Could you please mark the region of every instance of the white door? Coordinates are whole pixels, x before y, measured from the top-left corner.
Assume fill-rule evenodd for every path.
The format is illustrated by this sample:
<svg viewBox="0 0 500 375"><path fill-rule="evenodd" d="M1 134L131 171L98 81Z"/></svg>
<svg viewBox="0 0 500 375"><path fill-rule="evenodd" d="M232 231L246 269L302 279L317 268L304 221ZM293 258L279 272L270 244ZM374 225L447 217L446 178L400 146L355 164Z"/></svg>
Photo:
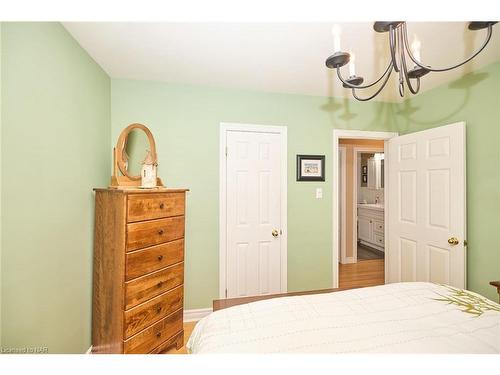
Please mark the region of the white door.
<svg viewBox="0 0 500 375"><path fill-rule="evenodd" d="M226 292L228 298L234 297L277 293L281 291L282 270L281 263L281 182L281 134L240 131L228 131L226 139L227 145L226 168L227 219Z"/></svg>
<svg viewBox="0 0 500 375"><path fill-rule="evenodd" d="M446 284L461 288L466 288L466 262L464 241L466 233L465 146L465 122L453 124L393 138L388 141L388 195L386 199L388 206L388 251L386 259L388 263L388 282L413 281L426 281Z"/></svg>

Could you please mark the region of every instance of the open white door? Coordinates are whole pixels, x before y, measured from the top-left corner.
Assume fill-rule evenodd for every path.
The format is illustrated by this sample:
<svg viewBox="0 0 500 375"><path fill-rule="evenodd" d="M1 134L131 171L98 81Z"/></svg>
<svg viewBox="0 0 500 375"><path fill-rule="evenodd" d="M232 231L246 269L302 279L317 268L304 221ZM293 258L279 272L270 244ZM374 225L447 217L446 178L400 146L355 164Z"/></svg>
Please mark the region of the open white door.
<svg viewBox="0 0 500 375"><path fill-rule="evenodd" d="M426 281L446 284L461 288L466 288L466 259L464 243L466 232L465 126L464 122L449 125L392 138L387 143L386 150L389 166L388 171L388 226L387 230L388 246L386 257L388 275L387 282L416 281Z"/></svg>

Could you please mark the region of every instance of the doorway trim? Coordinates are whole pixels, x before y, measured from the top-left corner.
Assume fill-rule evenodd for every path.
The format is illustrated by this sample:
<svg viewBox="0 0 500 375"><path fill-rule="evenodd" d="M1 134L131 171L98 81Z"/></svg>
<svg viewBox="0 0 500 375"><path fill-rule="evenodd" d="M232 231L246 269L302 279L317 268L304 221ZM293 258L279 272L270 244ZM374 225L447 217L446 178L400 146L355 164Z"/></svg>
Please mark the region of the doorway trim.
<svg viewBox="0 0 500 375"><path fill-rule="evenodd" d="M339 185L341 185L339 192L342 198L340 199L339 208L340 209L339 216L341 215L341 222L346 223L346 199L345 201L346 193L346 165L347 167L346 158L347 147L339 145L339 152L342 156L340 161L341 163L339 178ZM346 260L346 240L345 242L346 234L346 225L340 226L339 230L342 230L339 243L340 247L340 257L339 261L345 264Z"/></svg>
<svg viewBox="0 0 500 375"><path fill-rule="evenodd" d="M339 162L338 158L339 148L339 139L343 138L348 139L385 140L385 149L387 148L387 140L400 135L396 132L366 131L360 130L351 130L333 129L332 180L332 264L332 288L338 288L339 282L338 250L339 244L339 195L336 186L339 182ZM387 179L388 173L384 173L384 189L387 189ZM385 198L389 196L388 190L385 190L384 203ZM385 219L387 222L387 210L384 210ZM387 277L387 270L386 268L385 277ZM387 262L385 262L385 267L387 268ZM386 250L383 254L387 254ZM387 239L387 232L385 235Z"/></svg>
<svg viewBox="0 0 500 375"><path fill-rule="evenodd" d="M280 135L281 143L281 161L280 168L281 172L280 181L281 203L280 201L281 239L280 247L281 259L281 280L280 285L282 293L287 293L287 287L287 177L288 173L287 166L287 127L283 126L220 122L219 159L219 298L226 298L227 278L227 197L226 190L227 184L226 157L227 133L232 131L239 132L268 133Z"/></svg>

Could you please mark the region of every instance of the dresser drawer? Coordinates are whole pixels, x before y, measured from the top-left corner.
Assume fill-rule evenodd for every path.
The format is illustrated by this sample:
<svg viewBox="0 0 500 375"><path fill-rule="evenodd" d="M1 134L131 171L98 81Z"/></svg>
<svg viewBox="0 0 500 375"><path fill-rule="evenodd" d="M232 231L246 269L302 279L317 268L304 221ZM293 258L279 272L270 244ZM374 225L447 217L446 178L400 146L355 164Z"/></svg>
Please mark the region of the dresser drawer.
<svg viewBox="0 0 500 375"><path fill-rule="evenodd" d="M162 353L166 354L170 353L166 350L172 349L173 347L177 349L178 351L184 344L184 331L181 331L173 336L169 339L161 344L157 347L148 353L151 354L158 354Z"/></svg>
<svg viewBox="0 0 500 375"><path fill-rule="evenodd" d="M174 241L154 246L141 250L130 252L126 254L126 272L125 276L127 281L146 274L156 271L160 269L183 261L184 255L184 239L180 239Z"/></svg>
<svg viewBox="0 0 500 375"><path fill-rule="evenodd" d="M127 221L131 222L156 219L174 216L180 216L184 215L185 203L185 193L160 193L158 194L145 194L129 195L127 209Z"/></svg>
<svg viewBox="0 0 500 375"><path fill-rule="evenodd" d="M179 264L160 270L146 276L141 277L125 283L125 309L128 309L159 295L179 285L183 284L184 278L183 271L184 263L179 263Z"/></svg>
<svg viewBox="0 0 500 375"><path fill-rule="evenodd" d="M134 336L124 342L124 352L128 354L135 354L148 353L164 342L166 341L176 334L182 331L183 327L183 315L182 310L179 310L174 313L161 320L153 325Z"/></svg>
<svg viewBox="0 0 500 375"><path fill-rule="evenodd" d="M184 237L184 216L153 220L142 222L127 224L127 236L126 251L131 251L179 239Z"/></svg>
<svg viewBox="0 0 500 375"><path fill-rule="evenodd" d="M179 286L144 303L125 312L124 333L125 338L128 338L145 328L159 320L183 307L183 290L182 286Z"/></svg>

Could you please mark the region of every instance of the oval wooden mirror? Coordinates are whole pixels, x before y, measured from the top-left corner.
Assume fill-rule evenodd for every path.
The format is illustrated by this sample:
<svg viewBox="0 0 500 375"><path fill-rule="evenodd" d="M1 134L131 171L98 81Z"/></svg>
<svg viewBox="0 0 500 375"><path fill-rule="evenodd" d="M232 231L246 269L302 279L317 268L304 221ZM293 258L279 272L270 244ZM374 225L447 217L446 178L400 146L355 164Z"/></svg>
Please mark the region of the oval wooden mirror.
<svg viewBox="0 0 500 375"><path fill-rule="evenodd" d="M150 130L144 124L135 123L126 127L120 134L114 153L114 166L113 175L111 181L111 186L120 186L137 187L141 185L141 173L142 163L149 152L153 163L157 164L157 157L155 140ZM157 186L163 186L160 179L157 177Z"/></svg>

